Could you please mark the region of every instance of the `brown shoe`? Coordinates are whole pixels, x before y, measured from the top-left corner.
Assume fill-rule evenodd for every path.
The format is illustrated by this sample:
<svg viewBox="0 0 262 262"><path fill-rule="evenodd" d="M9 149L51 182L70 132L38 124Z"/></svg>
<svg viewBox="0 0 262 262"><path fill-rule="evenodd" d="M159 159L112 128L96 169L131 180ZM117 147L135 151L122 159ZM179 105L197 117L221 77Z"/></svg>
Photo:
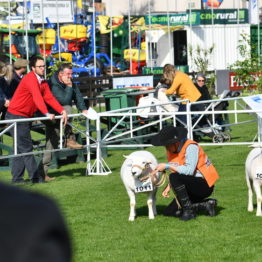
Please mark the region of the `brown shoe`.
<svg viewBox="0 0 262 262"><path fill-rule="evenodd" d="M78 143L73 139L72 138L68 138L66 142L66 147L72 149L82 149L83 147L84 146Z"/></svg>
<svg viewBox="0 0 262 262"><path fill-rule="evenodd" d="M49 177L47 174L46 176L45 174L44 181L46 181L46 182L55 180L55 178L53 177Z"/></svg>

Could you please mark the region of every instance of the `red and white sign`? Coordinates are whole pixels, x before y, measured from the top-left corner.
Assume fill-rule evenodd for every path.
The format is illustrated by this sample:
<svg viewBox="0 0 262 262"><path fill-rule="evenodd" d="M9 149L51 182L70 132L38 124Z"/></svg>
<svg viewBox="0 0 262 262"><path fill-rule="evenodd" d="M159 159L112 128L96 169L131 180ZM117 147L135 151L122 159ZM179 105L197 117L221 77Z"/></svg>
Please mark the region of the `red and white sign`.
<svg viewBox="0 0 262 262"><path fill-rule="evenodd" d="M237 73L231 72L229 74L229 90L232 91L238 91L243 89L244 87L240 85L237 81L235 77ZM257 81L259 74L260 73L254 73L252 74L251 74ZM249 88L255 89L257 87L254 85L250 85Z"/></svg>

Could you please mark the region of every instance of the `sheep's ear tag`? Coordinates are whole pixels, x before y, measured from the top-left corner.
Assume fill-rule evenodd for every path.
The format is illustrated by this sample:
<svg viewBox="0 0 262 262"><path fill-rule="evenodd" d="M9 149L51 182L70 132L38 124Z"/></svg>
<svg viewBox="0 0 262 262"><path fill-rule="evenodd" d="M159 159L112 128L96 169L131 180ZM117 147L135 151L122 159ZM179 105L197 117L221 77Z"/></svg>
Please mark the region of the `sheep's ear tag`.
<svg viewBox="0 0 262 262"><path fill-rule="evenodd" d="M131 167L132 165L132 160L127 158L129 157L124 155L122 156L128 160L127 165L127 167Z"/></svg>

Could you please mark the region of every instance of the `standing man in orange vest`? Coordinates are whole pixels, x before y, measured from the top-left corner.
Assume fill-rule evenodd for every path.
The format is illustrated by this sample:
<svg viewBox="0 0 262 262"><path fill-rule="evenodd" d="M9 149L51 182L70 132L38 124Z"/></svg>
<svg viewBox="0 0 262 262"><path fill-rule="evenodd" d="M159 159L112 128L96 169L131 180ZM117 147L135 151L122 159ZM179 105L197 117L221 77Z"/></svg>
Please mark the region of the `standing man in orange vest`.
<svg viewBox="0 0 262 262"><path fill-rule="evenodd" d="M166 148L168 163L160 163L156 168L155 172L162 172L167 170L171 172L169 179L169 183L163 191L162 194L163 197L169 197L168 193L172 188L177 197L172 202L164 211L164 215L169 216L177 216L184 221L195 219L197 211L203 211L210 216L214 216L217 203L216 199L205 199L213 193L214 185L219 176L215 168L208 158L204 151L195 141L187 139L187 129L180 127L167 126L161 130L158 134L153 137L151 141L152 145L159 146L165 146Z"/></svg>

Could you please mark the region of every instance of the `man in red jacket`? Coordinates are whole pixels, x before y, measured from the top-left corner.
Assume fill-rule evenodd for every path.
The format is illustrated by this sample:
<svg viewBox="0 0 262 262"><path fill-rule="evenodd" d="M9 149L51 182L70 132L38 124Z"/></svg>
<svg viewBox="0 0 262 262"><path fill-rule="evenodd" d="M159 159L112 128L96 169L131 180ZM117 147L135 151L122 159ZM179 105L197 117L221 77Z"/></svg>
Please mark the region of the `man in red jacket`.
<svg viewBox="0 0 262 262"><path fill-rule="evenodd" d="M44 79L45 66L44 59L39 56L35 56L30 59L29 65L32 71L25 76L21 81L9 105L8 110L6 115L6 119L24 119L33 117L33 114L38 110L44 115L49 117L51 121L55 118L55 114L49 114L46 104L50 106L61 115L65 125L67 121L67 114L63 107L58 102L52 94L47 83ZM36 183L43 182L39 175L37 164L33 155L29 154L24 156L15 157L12 162L12 183L23 183L24 181L23 177L25 169L26 168L32 183ZM17 154L26 153L33 152L33 145L30 132L30 122L17 122ZM14 138L14 130L12 127L11 133Z"/></svg>

